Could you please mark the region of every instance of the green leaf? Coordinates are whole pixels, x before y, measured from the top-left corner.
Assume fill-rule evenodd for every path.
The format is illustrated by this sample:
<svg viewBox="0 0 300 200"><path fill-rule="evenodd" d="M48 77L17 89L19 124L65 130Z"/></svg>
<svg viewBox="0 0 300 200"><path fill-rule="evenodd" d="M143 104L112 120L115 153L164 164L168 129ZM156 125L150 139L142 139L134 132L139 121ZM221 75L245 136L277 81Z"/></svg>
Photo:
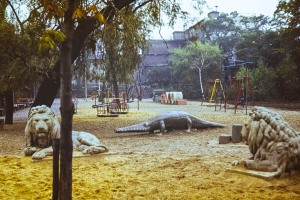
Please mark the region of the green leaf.
<svg viewBox="0 0 300 200"><path fill-rule="evenodd" d="M72 16L73 21L76 17L77 18L80 19L85 17L84 14L83 14L81 9L77 8L76 8L73 13Z"/></svg>
<svg viewBox="0 0 300 200"><path fill-rule="evenodd" d="M107 21L102 13L97 13L96 16L96 18L100 23L107 24Z"/></svg>

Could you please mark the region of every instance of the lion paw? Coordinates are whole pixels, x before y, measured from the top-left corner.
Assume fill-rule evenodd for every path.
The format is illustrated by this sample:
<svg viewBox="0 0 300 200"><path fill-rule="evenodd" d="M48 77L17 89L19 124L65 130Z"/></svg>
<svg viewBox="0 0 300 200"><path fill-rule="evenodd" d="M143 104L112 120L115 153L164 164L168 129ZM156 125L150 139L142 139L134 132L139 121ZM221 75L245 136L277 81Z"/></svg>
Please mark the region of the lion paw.
<svg viewBox="0 0 300 200"><path fill-rule="evenodd" d="M81 135L77 135L76 138L81 144L82 142L82 136Z"/></svg>
<svg viewBox="0 0 300 200"><path fill-rule="evenodd" d="M46 156L45 152L41 151L34 153L32 156L33 159L40 160L46 157Z"/></svg>
<svg viewBox="0 0 300 200"><path fill-rule="evenodd" d="M38 149L39 148L33 147L26 147L23 151L25 155L26 156L30 156L34 154Z"/></svg>
<svg viewBox="0 0 300 200"><path fill-rule="evenodd" d="M103 147L91 146L83 150L83 154L97 154L102 153L106 151L106 148Z"/></svg>

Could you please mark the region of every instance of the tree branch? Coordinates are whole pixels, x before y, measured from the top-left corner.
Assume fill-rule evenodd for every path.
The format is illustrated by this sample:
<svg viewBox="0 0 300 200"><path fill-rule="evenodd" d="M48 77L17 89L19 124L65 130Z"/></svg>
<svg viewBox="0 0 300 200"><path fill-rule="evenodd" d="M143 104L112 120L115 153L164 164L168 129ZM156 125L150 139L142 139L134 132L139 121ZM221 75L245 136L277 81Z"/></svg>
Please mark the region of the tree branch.
<svg viewBox="0 0 300 200"><path fill-rule="evenodd" d="M153 2L153 0L147 0L149 1L145 1L145 2L141 4L136 7L135 8L133 11L134 12L138 11L137 10L145 5L150 2Z"/></svg>
<svg viewBox="0 0 300 200"><path fill-rule="evenodd" d="M9 0L6 0L6 1L11 8L16 18L16 19L20 26L21 31L23 34L23 24L19 18L17 13L15 9Z"/></svg>

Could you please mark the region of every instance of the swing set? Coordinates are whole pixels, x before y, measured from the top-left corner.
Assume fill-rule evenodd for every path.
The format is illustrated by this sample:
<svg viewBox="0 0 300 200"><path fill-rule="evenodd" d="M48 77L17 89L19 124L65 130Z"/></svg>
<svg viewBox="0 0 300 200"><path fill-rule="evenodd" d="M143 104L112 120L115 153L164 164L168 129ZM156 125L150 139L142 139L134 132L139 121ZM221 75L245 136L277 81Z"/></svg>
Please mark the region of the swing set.
<svg viewBox="0 0 300 200"><path fill-rule="evenodd" d="M234 110L235 114L239 105L245 106L246 110L246 115L247 113L248 97L248 93L250 90L251 101L253 105L254 103L254 93L253 89L252 84L248 76L244 76L244 77L240 79L236 79L235 76L230 82L230 87L231 85L234 91L233 94L234 106ZM227 102L229 94L224 91L224 88L220 79L215 79L214 83L211 90L210 101L209 100L210 106L213 101L215 104L215 110L216 112L218 106L219 106L219 110L221 110L222 101L224 100L224 104L225 110L226 113Z"/></svg>

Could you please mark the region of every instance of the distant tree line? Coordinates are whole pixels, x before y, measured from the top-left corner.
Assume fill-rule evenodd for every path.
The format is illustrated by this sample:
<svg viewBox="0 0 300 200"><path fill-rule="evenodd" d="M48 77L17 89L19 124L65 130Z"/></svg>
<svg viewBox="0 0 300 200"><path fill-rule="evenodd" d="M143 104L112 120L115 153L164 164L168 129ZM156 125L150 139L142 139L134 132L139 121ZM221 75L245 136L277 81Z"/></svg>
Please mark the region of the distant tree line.
<svg viewBox="0 0 300 200"><path fill-rule="evenodd" d="M252 83L255 97L256 100L298 101L300 97L300 52L299 45L300 41L299 20L298 13L296 8L299 8L298 1L280 1L273 18L261 15L259 16L242 16L235 12L229 14L221 13L217 19L210 19L204 20L198 25L203 37L198 38L191 38L191 43L200 43L203 45L209 42L219 48L223 56L216 54L214 58L206 60L210 64L209 68L203 70L203 84L204 86L199 85L199 76L197 67L201 67L201 62L195 65L195 60L201 57L201 54L195 55L195 50L188 52L189 46L179 49L175 49L173 56L173 61L171 66L165 69L159 68L151 70L149 76L150 84L157 86L167 87L171 89L184 91L188 98L199 98L203 93L202 87L205 87L206 97L210 91L205 85L206 81L217 79L224 79L224 72L220 70L225 66L234 65L241 70L232 75L241 78L246 75L245 67L248 67L248 75ZM236 63L229 63L227 55L232 53L236 55ZM208 49L205 47L200 52L204 53ZM229 89L231 81L227 80ZM246 65L245 62L251 62L251 65ZM173 77L168 79L162 77ZM224 59L221 62L220 58Z"/></svg>

